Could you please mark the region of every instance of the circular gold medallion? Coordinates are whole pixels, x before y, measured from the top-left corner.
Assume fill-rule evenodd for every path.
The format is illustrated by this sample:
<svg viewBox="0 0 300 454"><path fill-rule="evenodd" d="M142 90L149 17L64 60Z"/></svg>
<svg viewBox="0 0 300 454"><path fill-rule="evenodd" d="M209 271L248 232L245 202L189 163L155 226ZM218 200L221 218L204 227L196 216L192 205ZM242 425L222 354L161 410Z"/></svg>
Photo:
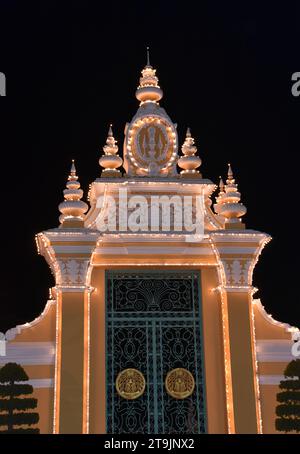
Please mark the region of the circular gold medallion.
<svg viewBox="0 0 300 454"><path fill-rule="evenodd" d="M168 394L176 399L184 399L190 396L194 392L195 383L193 375L187 370L183 368L175 368L167 374L165 381L165 386Z"/></svg>
<svg viewBox="0 0 300 454"><path fill-rule="evenodd" d="M136 399L144 393L146 384L145 379L142 373L134 368L129 368L124 370L119 373L116 379L116 389L119 395L124 398L130 400Z"/></svg>

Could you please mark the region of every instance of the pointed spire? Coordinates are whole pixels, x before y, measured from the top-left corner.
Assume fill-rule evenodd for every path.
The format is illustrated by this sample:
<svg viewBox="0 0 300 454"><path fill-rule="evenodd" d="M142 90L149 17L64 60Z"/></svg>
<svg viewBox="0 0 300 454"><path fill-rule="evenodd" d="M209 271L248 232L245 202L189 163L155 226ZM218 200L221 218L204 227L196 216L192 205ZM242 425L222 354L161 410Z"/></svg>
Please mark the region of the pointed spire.
<svg viewBox="0 0 300 454"><path fill-rule="evenodd" d="M123 162L120 156L118 156L118 149L117 142L113 135L112 124L109 125L108 135L105 146L103 147L104 155L99 158L99 163L104 169L101 176L104 177L121 177L121 173L118 169L122 164Z"/></svg>
<svg viewBox="0 0 300 454"><path fill-rule="evenodd" d="M218 196L216 199L217 202L214 206L216 212L225 218L225 228L232 229L241 228L245 227L240 218L246 214L247 210L245 206L240 202L241 195L238 191L238 186L235 182L232 169L230 164L228 164L228 177L226 181L226 185L223 184L223 187L221 191L221 183L220 186L220 191Z"/></svg>
<svg viewBox="0 0 300 454"><path fill-rule="evenodd" d="M229 164L228 162L228 180L231 181L233 180L233 172L231 166L230 162Z"/></svg>
<svg viewBox="0 0 300 454"><path fill-rule="evenodd" d="M158 79L156 75L156 69L153 68L150 63L150 54L149 47L147 47L147 63L142 72L142 77L140 77L140 84L136 91L136 98L140 101L140 105L146 102L150 102L157 103L162 98L163 94L161 89L158 84Z"/></svg>
<svg viewBox="0 0 300 454"><path fill-rule="evenodd" d="M150 60L150 50L148 45L147 47L147 65L145 66L150 67L151 67Z"/></svg>
<svg viewBox="0 0 300 454"><path fill-rule="evenodd" d="M88 210L88 206L85 202L81 201L82 195L83 197L83 192L80 188L80 183L79 183L74 160L72 160L70 172L66 185L66 189L63 191L65 200L59 204L59 210L62 214L59 218L60 224L61 222L61 227L67 227L76 228L85 226L84 225L83 221L84 217L84 213Z"/></svg>
<svg viewBox="0 0 300 454"><path fill-rule="evenodd" d="M223 181L222 176L219 176L219 185L218 187L219 191L217 196L216 197L216 202L214 205L214 209L217 214L221 213L220 212L222 202L222 198L225 192L224 190L225 186Z"/></svg>
<svg viewBox="0 0 300 454"><path fill-rule="evenodd" d="M190 128L187 128L186 137L183 145L182 146L182 150L183 156L180 157L178 161L178 166L182 169L180 173L181 177L194 177L196 176L201 178L202 177L200 173L197 169L201 165L202 161L199 157L195 155L198 150L194 144L194 139L191 135Z"/></svg>
<svg viewBox="0 0 300 454"><path fill-rule="evenodd" d="M224 193L224 183L222 177L223 176L219 176L219 196L220 194L220 193Z"/></svg>
<svg viewBox="0 0 300 454"><path fill-rule="evenodd" d="M76 172L75 161L76 160L72 159L72 163L70 172L69 179L70 179L75 176L76 176ZM76 178L78 178L77 176Z"/></svg>

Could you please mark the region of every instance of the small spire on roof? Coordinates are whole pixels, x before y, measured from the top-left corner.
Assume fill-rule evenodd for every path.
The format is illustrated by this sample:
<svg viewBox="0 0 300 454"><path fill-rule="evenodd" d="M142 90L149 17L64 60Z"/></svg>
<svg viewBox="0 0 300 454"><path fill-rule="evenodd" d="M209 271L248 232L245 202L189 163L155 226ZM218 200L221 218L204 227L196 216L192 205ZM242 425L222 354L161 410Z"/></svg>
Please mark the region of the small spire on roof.
<svg viewBox="0 0 300 454"><path fill-rule="evenodd" d="M73 158L72 161L70 172L69 179L71 179L71 177L76 177L76 172L75 161Z"/></svg>
<svg viewBox="0 0 300 454"><path fill-rule="evenodd" d="M228 162L228 180L232 181L233 179L233 172L231 166L230 162L229 164Z"/></svg>
<svg viewBox="0 0 300 454"><path fill-rule="evenodd" d="M151 66L150 61L150 50L148 45L146 49L147 49L147 66Z"/></svg>
<svg viewBox="0 0 300 454"><path fill-rule="evenodd" d="M70 227L75 228L84 226L84 214L88 209L88 205L81 200L83 193L78 180L78 176L76 174L75 162L73 158L72 162L69 176L66 185L66 189L63 191L64 195L64 201L59 204L59 210L61 214L59 219L62 227Z"/></svg>

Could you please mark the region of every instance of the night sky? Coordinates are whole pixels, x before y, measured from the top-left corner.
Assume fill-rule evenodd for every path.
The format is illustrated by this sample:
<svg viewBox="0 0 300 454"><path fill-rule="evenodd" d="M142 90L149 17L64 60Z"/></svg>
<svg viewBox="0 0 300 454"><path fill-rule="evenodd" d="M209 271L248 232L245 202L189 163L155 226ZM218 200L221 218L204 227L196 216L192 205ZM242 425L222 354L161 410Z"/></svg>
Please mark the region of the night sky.
<svg viewBox="0 0 300 454"><path fill-rule="evenodd" d="M141 70L146 62L146 45L151 47L151 62L156 69L164 95L161 104L178 127L180 146L183 142L186 126L190 126L203 162L201 169L204 177L216 182L221 174L225 176L227 163L231 162L243 201L248 210L245 220L247 227L269 233L274 239L265 249L255 270L254 283L265 307L276 319L300 326L298 220L299 167L296 160L300 150L300 98L291 95L291 75L300 70L300 2L216 1L109 1L61 1L19 2L12 0L0 0L0 71L7 75L7 97L0 97L0 180L2 205L1 234L1 263L0 332L30 320L42 312L48 296L48 288L54 284L50 270L43 258L37 255L34 238L35 233L58 226L58 205L63 199L62 195L72 158L76 160L77 170L86 196L89 183L100 175L99 159L110 122L114 124L114 134L122 147L124 127L137 110L138 103L134 96Z"/></svg>

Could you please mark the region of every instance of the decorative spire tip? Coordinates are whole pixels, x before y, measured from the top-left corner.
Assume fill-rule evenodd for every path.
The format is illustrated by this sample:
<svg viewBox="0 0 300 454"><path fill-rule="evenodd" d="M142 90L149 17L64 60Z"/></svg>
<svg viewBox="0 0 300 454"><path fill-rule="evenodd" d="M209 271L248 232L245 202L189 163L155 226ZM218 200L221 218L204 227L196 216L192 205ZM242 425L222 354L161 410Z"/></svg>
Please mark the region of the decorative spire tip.
<svg viewBox="0 0 300 454"><path fill-rule="evenodd" d="M147 66L151 66L150 63L150 50L148 45L146 49L147 49Z"/></svg>
<svg viewBox="0 0 300 454"><path fill-rule="evenodd" d="M70 173L71 176L75 176L76 174L75 160L73 159L72 158L72 163Z"/></svg>

